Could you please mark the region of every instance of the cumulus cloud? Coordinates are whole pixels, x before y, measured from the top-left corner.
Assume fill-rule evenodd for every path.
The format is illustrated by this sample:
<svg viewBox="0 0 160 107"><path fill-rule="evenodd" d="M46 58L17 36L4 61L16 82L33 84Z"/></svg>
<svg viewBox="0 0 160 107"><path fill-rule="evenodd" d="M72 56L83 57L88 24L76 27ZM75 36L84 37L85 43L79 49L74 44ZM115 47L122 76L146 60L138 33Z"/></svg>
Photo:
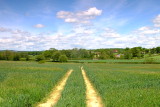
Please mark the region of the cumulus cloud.
<svg viewBox="0 0 160 107"><path fill-rule="evenodd" d="M160 29L155 28L151 27L142 27L138 29L137 32L137 33L145 35L150 35L159 34L160 33Z"/></svg>
<svg viewBox="0 0 160 107"><path fill-rule="evenodd" d="M160 15L158 15L153 21L155 27L160 27Z"/></svg>
<svg viewBox="0 0 160 107"><path fill-rule="evenodd" d="M36 28L41 28L46 27L42 24L37 24L33 26Z"/></svg>
<svg viewBox="0 0 160 107"><path fill-rule="evenodd" d="M84 27L80 26L82 27L77 27L73 29L73 33L80 34L92 34L96 31L93 29L88 29Z"/></svg>
<svg viewBox="0 0 160 107"><path fill-rule="evenodd" d="M96 16L100 16L102 14L102 10L99 10L95 7L91 7L93 8L89 8L89 9L85 11L75 12L61 11L57 12L57 17L63 19L64 19L65 22L70 23L75 23L86 24L90 23L90 20L95 18Z"/></svg>
<svg viewBox="0 0 160 107"><path fill-rule="evenodd" d="M1 27L0 28L0 32L10 32L11 30L12 29Z"/></svg>
<svg viewBox="0 0 160 107"><path fill-rule="evenodd" d="M107 29L106 27L104 31L106 32L102 33L102 35L103 37L108 38L119 38L120 36L120 34L119 34L112 29L108 28Z"/></svg>
<svg viewBox="0 0 160 107"><path fill-rule="evenodd" d="M94 26L84 26L78 25L76 26L66 33L59 31L58 33L50 34L45 33L39 34L33 34L30 32L25 31L18 29L13 29L2 27L0 27L0 45L1 49L25 50L45 50L51 48L61 49L82 48L92 49L101 48L120 48L131 47L140 46L150 48L158 46L160 42L160 29L157 27L149 26L145 26L141 27L134 31L128 34L124 35L117 32L114 29L110 28L101 28ZM64 21L72 23L80 23L78 21L83 24L86 20L86 23L90 22L90 19L92 19L101 14L101 12L93 12L94 9L88 9L88 10L80 12L76 12L76 13L61 11L57 17L64 19ZM84 16L82 20L80 20L80 16ZM6 33L7 31L7 36L2 36Z"/></svg>

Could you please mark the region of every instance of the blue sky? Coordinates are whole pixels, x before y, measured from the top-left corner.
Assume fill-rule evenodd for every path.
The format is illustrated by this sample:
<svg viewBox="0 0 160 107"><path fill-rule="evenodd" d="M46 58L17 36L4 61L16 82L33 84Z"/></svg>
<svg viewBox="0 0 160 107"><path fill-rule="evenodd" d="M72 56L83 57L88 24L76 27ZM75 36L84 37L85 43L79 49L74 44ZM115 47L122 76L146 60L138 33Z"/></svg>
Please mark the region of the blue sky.
<svg viewBox="0 0 160 107"><path fill-rule="evenodd" d="M140 46L144 47L149 48L160 46L160 5L159 7L160 1L158 0L62 0L0 0L0 50L6 49L17 50L45 50L51 48L61 49L82 48L90 49L103 48L120 48Z"/></svg>

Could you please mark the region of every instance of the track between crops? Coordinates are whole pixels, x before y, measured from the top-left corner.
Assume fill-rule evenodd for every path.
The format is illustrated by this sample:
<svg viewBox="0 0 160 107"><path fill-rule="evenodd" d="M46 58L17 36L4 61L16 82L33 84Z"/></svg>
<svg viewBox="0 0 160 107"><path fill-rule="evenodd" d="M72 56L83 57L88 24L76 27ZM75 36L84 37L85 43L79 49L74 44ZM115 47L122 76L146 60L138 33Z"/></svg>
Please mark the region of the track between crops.
<svg viewBox="0 0 160 107"><path fill-rule="evenodd" d="M82 73L86 86L86 101L87 107L103 107L103 104L101 98L95 90L88 78L86 74L84 69L83 68L82 66L81 68Z"/></svg>
<svg viewBox="0 0 160 107"><path fill-rule="evenodd" d="M54 89L53 87L53 90L50 95L48 99L43 103L41 103L37 106L40 107L51 107L55 105L57 103L61 96L61 92L63 91L65 85L68 78L73 71L74 70L69 70L65 75L64 77L58 84Z"/></svg>

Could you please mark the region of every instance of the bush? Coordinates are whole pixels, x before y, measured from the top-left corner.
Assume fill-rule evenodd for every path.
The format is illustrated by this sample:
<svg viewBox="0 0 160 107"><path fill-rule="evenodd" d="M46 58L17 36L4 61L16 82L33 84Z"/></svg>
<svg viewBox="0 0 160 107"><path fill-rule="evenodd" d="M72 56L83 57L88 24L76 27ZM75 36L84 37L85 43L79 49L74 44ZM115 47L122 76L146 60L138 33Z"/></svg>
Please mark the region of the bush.
<svg viewBox="0 0 160 107"><path fill-rule="evenodd" d="M47 62L44 60L42 60L37 63L41 64Z"/></svg>
<svg viewBox="0 0 160 107"><path fill-rule="evenodd" d="M20 61L26 61L26 58L20 58Z"/></svg>
<svg viewBox="0 0 160 107"><path fill-rule="evenodd" d="M68 59L66 55L60 55L59 60L61 62L67 62Z"/></svg>
<svg viewBox="0 0 160 107"><path fill-rule="evenodd" d="M56 61L54 62L59 61L59 59L61 55L62 54L58 51L54 53L52 57L53 61Z"/></svg>
<svg viewBox="0 0 160 107"><path fill-rule="evenodd" d="M35 59L35 60L39 62L40 61L45 59L46 58L42 55L37 55Z"/></svg>

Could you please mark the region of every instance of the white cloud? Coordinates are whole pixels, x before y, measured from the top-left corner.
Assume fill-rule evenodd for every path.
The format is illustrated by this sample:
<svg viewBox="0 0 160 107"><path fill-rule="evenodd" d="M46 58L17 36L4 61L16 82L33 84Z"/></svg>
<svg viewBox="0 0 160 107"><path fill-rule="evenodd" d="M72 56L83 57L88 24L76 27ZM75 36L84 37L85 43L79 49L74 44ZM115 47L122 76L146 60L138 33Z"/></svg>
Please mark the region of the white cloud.
<svg viewBox="0 0 160 107"><path fill-rule="evenodd" d="M103 10L99 10L95 7L91 8L88 9L88 10L80 12L77 13L77 16L89 16L89 17L93 16L97 16L101 15L102 11Z"/></svg>
<svg viewBox="0 0 160 107"><path fill-rule="evenodd" d="M79 21L78 20L74 18L67 18L66 17L65 22L71 23L75 23Z"/></svg>
<svg viewBox="0 0 160 107"><path fill-rule="evenodd" d="M102 10L99 10L95 7L91 7L93 8L90 8L87 10L86 11L74 12L61 11L57 12L57 17L63 19L64 19L65 22L69 23L73 23L86 24L90 23L90 20L96 18L94 17L98 16L102 14Z"/></svg>
<svg viewBox="0 0 160 107"><path fill-rule="evenodd" d="M112 29L108 28L105 28L105 32L103 33L102 34L103 37L108 38L119 38L120 36L120 34L119 34Z"/></svg>
<svg viewBox="0 0 160 107"><path fill-rule="evenodd" d="M46 27L42 24L37 24L33 26L37 28L41 28Z"/></svg>
<svg viewBox="0 0 160 107"><path fill-rule="evenodd" d="M150 35L159 34L160 33L160 29L149 27L143 27L139 28L136 32L140 34L146 35Z"/></svg>
<svg viewBox="0 0 160 107"><path fill-rule="evenodd" d="M160 29L156 27L150 26L145 26L141 27L134 31L126 35L123 35L110 28L104 28L95 26L91 26L77 25L70 29L66 32L62 30L59 30L58 33L50 34L37 34L35 35L29 32L18 29L13 29L2 27L0 27L0 45L1 49L25 50L45 50L51 48L61 49L80 48L92 49L101 48L120 48L131 47L140 46L150 48L158 46L160 42ZM60 12L58 16L65 20L66 22L79 23L76 21L79 21L81 16L87 16L82 19L80 23L84 23L86 20L86 23L90 22L89 18L90 20L101 13L95 12L93 12L94 9L89 9L86 11L74 13L70 12ZM7 37L2 35L7 34Z"/></svg>
<svg viewBox="0 0 160 107"><path fill-rule="evenodd" d="M160 27L160 15L158 15L153 21L155 27Z"/></svg>
<svg viewBox="0 0 160 107"><path fill-rule="evenodd" d="M0 28L0 32L10 32L11 30L12 29L1 27Z"/></svg>
<svg viewBox="0 0 160 107"><path fill-rule="evenodd" d="M84 27L77 27L73 29L73 33L78 34L92 34L96 31L93 29L88 29Z"/></svg>
<svg viewBox="0 0 160 107"><path fill-rule="evenodd" d="M140 31L149 30L150 28L145 26L138 29Z"/></svg>

